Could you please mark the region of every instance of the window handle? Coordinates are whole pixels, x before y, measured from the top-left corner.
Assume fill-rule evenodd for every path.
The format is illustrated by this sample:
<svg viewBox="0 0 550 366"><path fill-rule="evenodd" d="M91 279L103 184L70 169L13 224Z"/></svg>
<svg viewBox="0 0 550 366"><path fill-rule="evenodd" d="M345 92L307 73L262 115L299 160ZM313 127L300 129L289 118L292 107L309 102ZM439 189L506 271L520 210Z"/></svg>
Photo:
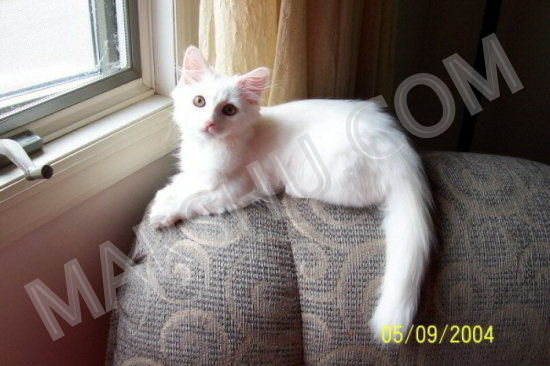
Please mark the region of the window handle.
<svg viewBox="0 0 550 366"><path fill-rule="evenodd" d="M25 173L25 178L28 180L43 179L50 179L53 175L53 168L49 165L38 167L34 164L21 145L16 141L9 139L0 139L0 154L6 157L10 160Z"/></svg>

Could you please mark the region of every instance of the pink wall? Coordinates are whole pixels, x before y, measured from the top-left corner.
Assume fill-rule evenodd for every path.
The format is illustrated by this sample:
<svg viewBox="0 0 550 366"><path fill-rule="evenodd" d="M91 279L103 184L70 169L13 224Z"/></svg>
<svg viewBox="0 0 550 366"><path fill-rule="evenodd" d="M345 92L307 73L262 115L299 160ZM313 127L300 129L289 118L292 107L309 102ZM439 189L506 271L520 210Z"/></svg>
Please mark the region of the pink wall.
<svg viewBox="0 0 550 366"><path fill-rule="evenodd" d="M100 300L104 305L99 250L99 245L106 241L110 241L126 253L133 239L132 227L140 221L144 209L156 191L171 172L173 161L170 157L165 157L70 210L46 225L3 248L0 252L0 365L6 366L17 365L103 365L108 332L109 314L93 319L85 304L81 299L82 323L71 328L63 319L57 318L66 336L54 342L50 337L24 289L24 285L35 279L40 279L58 296L67 301L67 295L64 274L64 264L74 258L78 260Z"/></svg>

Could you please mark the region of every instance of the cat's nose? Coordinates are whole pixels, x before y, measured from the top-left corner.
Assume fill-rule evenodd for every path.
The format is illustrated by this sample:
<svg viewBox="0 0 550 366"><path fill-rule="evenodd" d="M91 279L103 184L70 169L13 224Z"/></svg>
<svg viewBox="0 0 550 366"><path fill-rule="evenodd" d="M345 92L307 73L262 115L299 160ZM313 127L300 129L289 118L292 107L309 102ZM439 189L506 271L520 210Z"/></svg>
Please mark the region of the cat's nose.
<svg viewBox="0 0 550 366"><path fill-rule="evenodd" d="M209 121L205 122L205 127L207 128L212 127L216 125L216 123L212 121Z"/></svg>

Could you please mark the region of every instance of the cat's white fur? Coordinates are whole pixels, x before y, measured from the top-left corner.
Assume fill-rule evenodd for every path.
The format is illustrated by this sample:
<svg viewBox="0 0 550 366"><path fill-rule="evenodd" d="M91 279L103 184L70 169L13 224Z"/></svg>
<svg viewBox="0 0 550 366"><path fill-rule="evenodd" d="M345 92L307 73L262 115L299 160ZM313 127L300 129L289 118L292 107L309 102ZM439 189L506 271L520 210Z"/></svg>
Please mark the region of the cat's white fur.
<svg viewBox="0 0 550 366"><path fill-rule="evenodd" d="M269 84L269 71L262 67L242 76L224 76L214 73L196 47L189 47L185 54L182 77L173 93L175 109L174 118L182 133L180 156L180 171L166 187L158 192L150 211L150 222L157 227L166 227L181 219L187 219L199 214L217 214L243 207L264 197L282 191L295 197L316 199L336 205L363 207L380 203L384 205L383 227L386 241L386 265L380 297L369 325L377 338L383 326L410 326L418 304L422 279L427 263L432 235L432 225L429 211L431 197L419 157L390 116L381 111L375 103L366 101L322 100L302 100L271 107L259 107L260 94ZM346 123L359 108L353 134L367 148L359 149L352 143ZM238 109L232 117L221 113L228 102ZM193 100L199 94L206 101L203 107L194 106Z"/></svg>

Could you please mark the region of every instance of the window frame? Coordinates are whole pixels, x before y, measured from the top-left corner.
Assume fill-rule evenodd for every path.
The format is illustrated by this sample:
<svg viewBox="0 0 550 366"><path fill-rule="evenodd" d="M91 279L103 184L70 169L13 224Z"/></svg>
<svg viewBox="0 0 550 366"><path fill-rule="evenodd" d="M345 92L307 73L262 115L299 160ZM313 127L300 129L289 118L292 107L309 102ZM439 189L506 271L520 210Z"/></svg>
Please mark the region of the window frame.
<svg viewBox="0 0 550 366"><path fill-rule="evenodd" d="M138 7L138 1L132 0L127 0L126 14L128 21L128 41L130 64L129 68L110 76L101 79L50 99L42 103L37 104L6 118L0 122L0 135L4 135L8 136L28 128L34 122L63 110L79 104L136 80L142 78L142 62L140 42L140 31Z"/></svg>
<svg viewBox="0 0 550 366"><path fill-rule="evenodd" d="M181 2L170 0L130 0L138 3L142 77L138 79L28 124L2 136L6 138L24 130L29 130L41 136L45 144L42 152L31 157L36 165L50 164L54 169L54 176L48 180L25 181L22 170L11 167L0 169L0 231L2 235L0 249L47 223L79 204L159 159L172 155L182 138L172 120L173 108L169 96L176 84L177 76L175 65L182 60L182 51L189 45L198 43L197 32L193 25L198 23L199 0ZM160 185L165 176L151 176L148 183Z"/></svg>

